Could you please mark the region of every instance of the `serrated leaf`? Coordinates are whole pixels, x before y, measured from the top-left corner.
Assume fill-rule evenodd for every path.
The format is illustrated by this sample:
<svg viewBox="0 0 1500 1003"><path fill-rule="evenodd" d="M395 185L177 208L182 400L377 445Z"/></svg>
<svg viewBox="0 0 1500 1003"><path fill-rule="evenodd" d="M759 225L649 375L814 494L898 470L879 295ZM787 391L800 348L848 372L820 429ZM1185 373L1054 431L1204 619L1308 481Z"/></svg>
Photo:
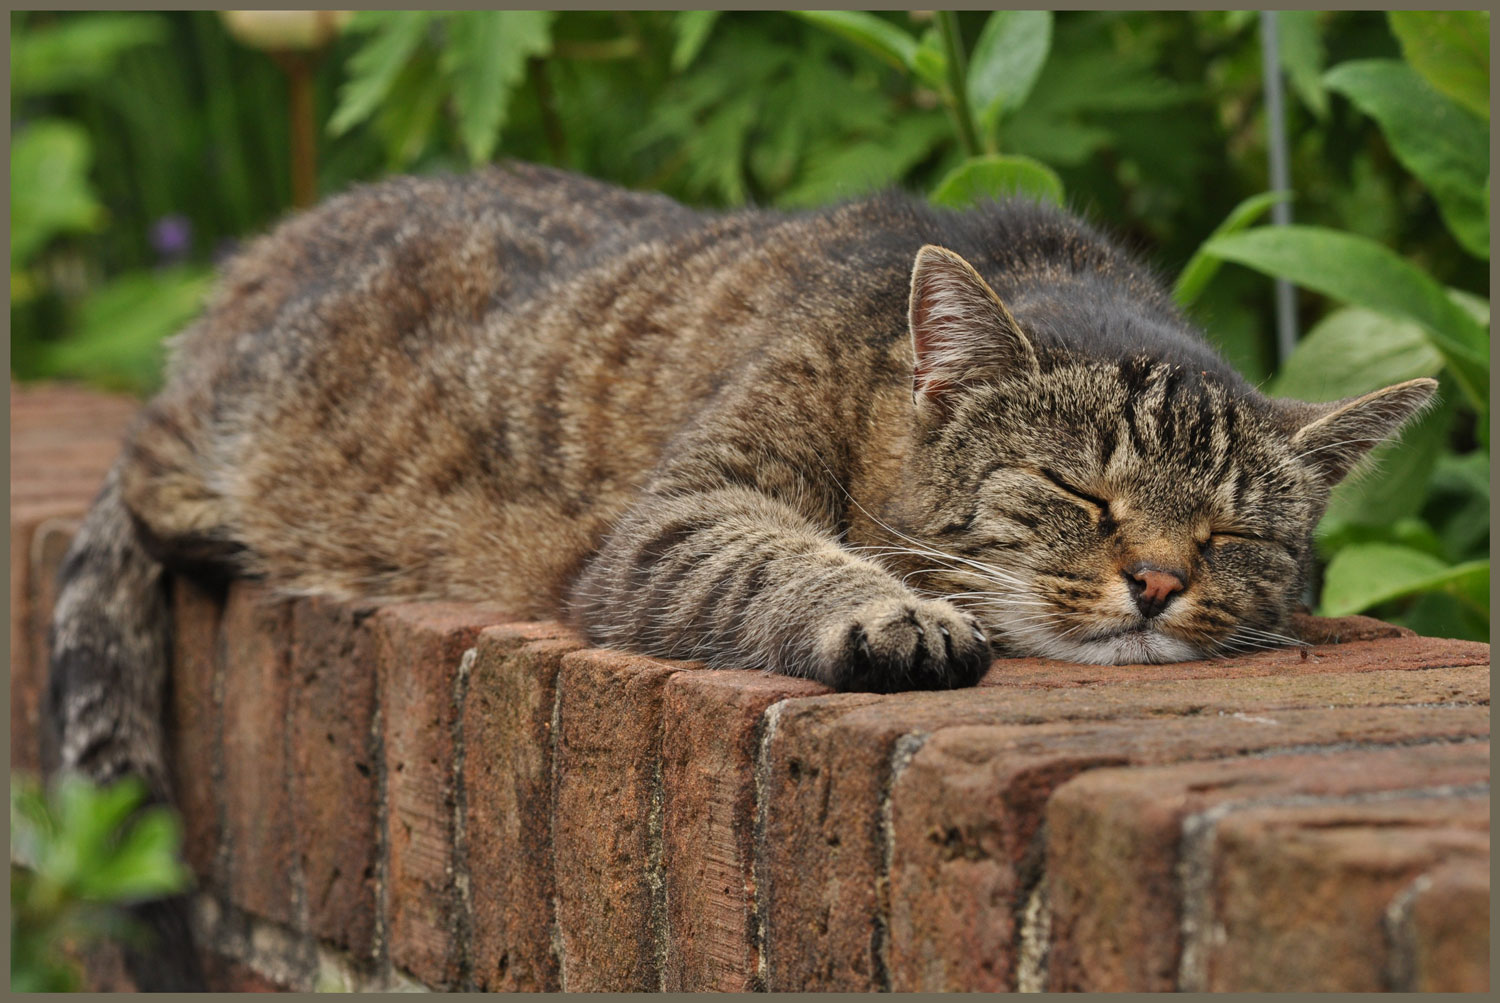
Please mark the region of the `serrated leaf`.
<svg viewBox="0 0 1500 1003"><path fill-rule="evenodd" d="M388 164L393 171L405 168L420 157L428 148L448 93L447 83L438 71L437 56L425 50L419 50L401 70L386 100L382 102L373 119L374 130L380 136L386 151Z"/></svg>
<svg viewBox="0 0 1500 1003"><path fill-rule="evenodd" d="M339 103L327 127L332 135L340 135L372 115L388 93L402 69L424 39L434 14L422 11L360 11L347 28L351 33L368 32L372 34L348 60L348 76L339 89Z"/></svg>
<svg viewBox="0 0 1500 1003"><path fill-rule="evenodd" d="M708 40L714 25L722 12L698 10L678 12L673 22L674 42L670 65L673 72L680 72L688 68L697 57Z"/></svg>
<svg viewBox="0 0 1500 1003"><path fill-rule="evenodd" d="M1048 11L1000 10L990 15L970 57L966 83L971 107L988 128L1007 112L1021 106L1029 95L1048 56L1052 37L1052 14Z"/></svg>
<svg viewBox="0 0 1500 1003"><path fill-rule="evenodd" d="M1482 418L1488 406L1489 333L1467 311L1453 302L1432 278L1385 247L1366 238L1319 227L1292 225L1254 229L1211 239L1203 248L1207 252L1354 304L1421 324L1435 348L1441 352L1468 396L1479 406Z"/></svg>
<svg viewBox="0 0 1500 1003"><path fill-rule="evenodd" d="M1393 11L1388 13L1389 24L1400 43L1404 57L1435 89L1486 119L1490 118L1489 11Z"/></svg>
<svg viewBox="0 0 1500 1003"><path fill-rule="evenodd" d="M487 161L494 151L506 118L513 91L524 76L527 58L543 55L551 51L551 24L554 14L549 11L477 11L450 14L447 22L446 44L440 65L452 86L460 134L472 163Z"/></svg>
<svg viewBox="0 0 1500 1003"><path fill-rule="evenodd" d="M13 134L11 152L11 212L10 227L12 268L24 265L51 239L59 234L91 232L103 223L104 211L88 178L92 157L90 138L83 128L69 121L48 119L32 121Z"/></svg>
<svg viewBox="0 0 1500 1003"><path fill-rule="evenodd" d="M920 161L950 133L950 127L943 117L932 115L904 117L891 129L880 135L808 154L808 167L798 182L778 199L779 204L790 207L814 206L867 193L899 181L912 166Z"/></svg>
<svg viewBox="0 0 1500 1003"><path fill-rule="evenodd" d="M1383 602L1422 592L1442 591L1464 598L1479 608L1481 595L1487 616L1489 576L1489 562L1485 560L1450 566L1432 555L1411 548L1382 543L1349 545L1335 554L1326 571L1319 615L1336 617L1357 613Z"/></svg>
<svg viewBox="0 0 1500 1003"><path fill-rule="evenodd" d="M941 181L930 197L932 203L953 208L967 208L984 199L998 199L1020 194L1061 206L1064 199L1063 185L1055 172L1045 165L1031 158L1017 155L991 155L971 158L958 166Z"/></svg>
<svg viewBox="0 0 1500 1003"><path fill-rule="evenodd" d="M898 69L909 71L913 69L918 43L912 35L874 14L858 11L824 10L792 11L795 16L832 32L858 45Z"/></svg>
<svg viewBox="0 0 1500 1003"><path fill-rule="evenodd" d="M1184 310L1196 300L1221 266L1221 258L1204 253L1201 246L1185 265L1174 287L1174 299ZM1235 206L1215 230L1209 235L1209 239L1241 231L1252 224L1274 204L1289 199L1292 193L1272 191L1250 196Z"/></svg>
<svg viewBox="0 0 1500 1003"><path fill-rule="evenodd" d="M1468 251L1484 258L1489 258L1489 227L1486 188L1489 172L1489 134L1487 122L1434 89L1406 64L1392 60L1364 60L1341 64L1324 76L1328 87L1343 94L1379 123L1397 159L1430 189L1449 228Z"/></svg>

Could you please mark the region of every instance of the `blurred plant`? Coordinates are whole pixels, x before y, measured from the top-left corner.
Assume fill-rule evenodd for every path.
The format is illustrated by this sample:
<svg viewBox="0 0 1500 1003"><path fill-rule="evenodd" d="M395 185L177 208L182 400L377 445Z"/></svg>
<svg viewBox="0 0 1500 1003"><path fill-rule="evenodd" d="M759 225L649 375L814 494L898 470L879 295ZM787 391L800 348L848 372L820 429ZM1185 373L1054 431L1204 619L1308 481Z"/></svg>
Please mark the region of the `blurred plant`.
<svg viewBox="0 0 1500 1003"><path fill-rule="evenodd" d="M1487 638L1489 621L1489 301L1438 282L1428 272L1367 237L1317 226L1287 226L1217 234L1202 249L1204 256L1243 264L1349 304L1330 313L1309 331L1268 389L1276 394L1323 402L1356 395L1405 379L1441 375L1442 400L1396 443L1375 450L1370 472L1337 490L1319 530L1321 550L1329 560L1319 612L1340 615L1370 610L1426 633ZM1377 121L1394 157L1427 188L1453 238L1475 258L1489 258L1488 12L1392 12L1388 20L1407 58L1339 62L1320 81Z"/></svg>
<svg viewBox="0 0 1500 1003"><path fill-rule="evenodd" d="M18 992L79 990L81 977L72 959L94 942L107 938L138 939L145 934L124 913L123 906L179 893L188 887L191 875L179 861L180 833L175 816L162 805L141 810L144 788L132 778L101 789L76 776L65 776L46 794L32 780L12 774L10 810L11 844L11 987Z"/></svg>

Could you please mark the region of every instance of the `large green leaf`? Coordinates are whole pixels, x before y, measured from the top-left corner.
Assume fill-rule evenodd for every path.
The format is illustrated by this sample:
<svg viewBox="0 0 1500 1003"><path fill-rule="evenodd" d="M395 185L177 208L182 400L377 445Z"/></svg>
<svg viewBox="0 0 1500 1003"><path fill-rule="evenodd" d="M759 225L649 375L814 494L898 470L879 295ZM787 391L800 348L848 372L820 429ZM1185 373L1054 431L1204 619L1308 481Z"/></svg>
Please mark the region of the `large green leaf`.
<svg viewBox="0 0 1500 1003"><path fill-rule="evenodd" d="M1390 27L1399 40L1406 59L1434 88L1485 118L1489 118L1490 73L1489 66L1489 12L1483 10L1455 11L1393 11L1388 14Z"/></svg>
<svg viewBox="0 0 1500 1003"><path fill-rule="evenodd" d="M1064 197L1062 182L1055 173L1045 165L1028 157L1013 155L992 155L971 158L958 166L943 179L931 195L931 202L954 208L968 208L983 199L997 199L1012 195L1023 195L1061 205Z"/></svg>
<svg viewBox="0 0 1500 1003"><path fill-rule="evenodd" d="M1443 358L1427 337L1421 325L1360 307L1345 307L1330 314L1304 335L1274 380L1266 387L1269 394L1314 402L1331 401L1361 394L1414 378L1435 376L1442 370Z"/></svg>
<svg viewBox="0 0 1500 1003"><path fill-rule="evenodd" d="M1488 404L1489 334L1463 307L1456 304L1432 278L1388 249L1366 238L1318 227L1293 225L1262 228L1215 238L1205 244L1205 251L1346 301L1420 324L1452 369L1467 395L1485 412Z"/></svg>
<svg viewBox="0 0 1500 1003"><path fill-rule="evenodd" d="M858 45L899 69L908 71L913 70L918 43L913 36L876 15L859 11L837 10L803 10L791 12L804 20L824 28Z"/></svg>
<svg viewBox="0 0 1500 1003"><path fill-rule="evenodd" d="M1342 616L1360 612L1380 603L1421 592L1442 591L1453 595L1488 614L1489 561L1475 561L1451 567L1432 555L1406 547L1383 543L1364 543L1345 547L1334 556L1327 568L1319 613L1325 616Z"/></svg>
<svg viewBox="0 0 1500 1003"><path fill-rule="evenodd" d="M347 30L351 33L369 32L372 36L348 59L348 77L340 88L338 106L327 126L333 135L342 134L374 113L391 89L402 69L421 43L434 16L430 11L360 11L351 22Z"/></svg>
<svg viewBox="0 0 1500 1003"><path fill-rule="evenodd" d="M1047 58L1051 44L1052 14L1048 11L1000 10L990 15L971 55L967 77L969 103L987 129L1007 112L1023 105Z"/></svg>
<svg viewBox="0 0 1500 1003"><path fill-rule="evenodd" d="M441 61L442 70L451 83L461 139L472 163L487 161L493 153L506 118L513 91L524 77L527 58L550 52L552 11L507 11L469 11L450 14L446 25L446 43Z"/></svg>
<svg viewBox="0 0 1500 1003"><path fill-rule="evenodd" d="M1208 283L1219 270L1223 259L1207 253L1200 247L1185 265L1174 287L1174 298L1179 306L1185 309L1197 300ZM1240 231L1249 226L1274 204L1292 197L1291 193L1273 191L1250 196L1239 203L1210 235L1209 239Z"/></svg>
<svg viewBox="0 0 1500 1003"><path fill-rule="evenodd" d="M1341 64L1324 76L1328 87L1348 96L1360 109L1378 121L1397 158L1430 189L1450 229L1467 250L1483 258L1489 258L1489 226L1486 187L1489 171L1489 132L1487 122L1433 88L1407 64L1392 60L1364 60Z"/></svg>
<svg viewBox="0 0 1500 1003"><path fill-rule="evenodd" d="M24 266L53 236L66 233L95 231L103 222L104 209L96 197L88 178L92 154L89 136L82 127L70 121L49 119L32 121L12 134L11 159L10 231L12 271Z"/></svg>

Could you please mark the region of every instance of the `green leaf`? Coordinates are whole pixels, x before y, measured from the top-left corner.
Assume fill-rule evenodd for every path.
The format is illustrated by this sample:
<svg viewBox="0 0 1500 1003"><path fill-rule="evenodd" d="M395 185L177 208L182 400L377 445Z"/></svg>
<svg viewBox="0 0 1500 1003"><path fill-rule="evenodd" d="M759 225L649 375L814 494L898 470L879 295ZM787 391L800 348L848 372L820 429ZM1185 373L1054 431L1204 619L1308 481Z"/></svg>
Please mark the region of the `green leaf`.
<svg viewBox="0 0 1500 1003"><path fill-rule="evenodd" d="M914 55L911 69L918 79L931 88L945 94L948 88L947 56L940 31L935 26L924 33Z"/></svg>
<svg viewBox="0 0 1500 1003"><path fill-rule="evenodd" d="M1431 87L1406 64L1392 60L1365 60L1341 64L1325 75L1327 86L1345 95L1379 124L1398 160L1430 189L1448 226L1466 249L1483 259L1489 258L1489 229L1486 187L1489 171L1489 132L1487 122Z"/></svg>
<svg viewBox="0 0 1500 1003"><path fill-rule="evenodd" d="M1457 596L1484 611L1488 610L1489 560L1450 566L1429 554L1406 547L1383 543L1366 543L1348 546L1338 552L1329 563L1325 578L1319 615L1336 617L1357 613L1380 603L1421 592L1442 591Z"/></svg>
<svg viewBox="0 0 1500 1003"><path fill-rule="evenodd" d="M1308 108L1320 121L1327 118L1329 107L1328 97L1321 76L1325 58L1320 25L1321 13L1313 10L1286 10L1278 13L1276 19L1281 64L1286 71L1291 85Z"/></svg>
<svg viewBox="0 0 1500 1003"><path fill-rule="evenodd" d="M412 164L428 149L448 92L448 85L439 71L437 56L423 49L403 66L386 100L382 102L373 120L374 129L384 143L389 169L400 170Z"/></svg>
<svg viewBox="0 0 1500 1003"><path fill-rule="evenodd" d="M1174 287L1173 295L1178 306L1185 309L1197 300L1208 283L1219 270L1222 259L1207 253L1200 247L1185 265ZM1215 230L1209 235L1209 239L1241 231L1253 223L1275 203L1289 199L1293 193L1270 191L1248 197L1235 206Z"/></svg>
<svg viewBox="0 0 1500 1003"><path fill-rule="evenodd" d="M1052 14L1048 11L1000 10L990 15L971 55L966 82L970 104L987 129L1007 112L1021 106L1029 94L1048 56L1052 34Z"/></svg>
<svg viewBox="0 0 1500 1003"><path fill-rule="evenodd" d="M1490 82L1489 53L1490 15L1488 11L1393 11L1388 14L1389 26L1400 42L1404 57L1434 88L1485 118L1489 118Z"/></svg>
<svg viewBox="0 0 1500 1003"><path fill-rule="evenodd" d="M1271 395L1315 402L1332 401L1361 394L1413 378L1437 376L1444 364L1441 354L1433 347L1419 324L1392 318L1386 314L1359 307L1345 307L1330 314L1304 335L1288 360L1266 390Z"/></svg>
<svg viewBox="0 0 1500 1003"><path fill-rule="evenodd" d="M505 121L512 93L524 76L527 58L550 53L552 11L475 11L450 14L446 26L446 46L440 63L452 86L461 137L472 163L487 161L493 153Z"/></svg>
<svg viewBox="0 0 1500 1003"><path fill-rule="evenodd" d="M67 339L54 343L42 361L46 376L81 379L102 387L145 393L159 384L162 361L162 341L188 323L200 310L213 280L209 270L182 266L170 270L128 273L90 293L83 302L77 323Z"/></svg>
<svg viewBox="0 0 1500 1003"><path fill-rule="evenodd" d="M1203 247L1206 252L1349 302L1420 324L1453 371L1464 391L1485 414L1488 401L1489 344L1487 331L1465 309L1456 304L1432 278L1385 247L1366 238L1318 227L1294 225L1261 228L1214 238Z"/></svg>
<svg viewBox="0 0 1500 1003"><path fill-rule="evenodd" d="M24 266L48 241L59 234L90 232L102 226L104 211L88 178L92 154L89 135L79 126L67 120L35 120L13 134L11 150L11 212L10 227L12 270Z"/></svg>
<svg viewBox="0 0 1500 1003"><path fill-rule="evenodd" d="M675 37L670 64L673 72L681 72L689 67L701 52L709 37L713 27L722 12L715 10L697 10L679 12L673 20L673 30Z"/></svg>
<svg viewBox="0 0 1500 1003"><path fill-rule="evenodd" d="M854 197L898 182L913 165L921 161L941 142L951 134L951 127L942 116L913 116L903 117L888 133L824 150L816 150L809 155L807 168L799 180L778 199L778 204L791 207L824 205L831 201Z"/></svg>
<svg viewBox="0 0 1500 1003"><path fill-rule="evenodd" d="M161 42L167 37L168 23L156 14L133 13L96 13L55 21L43 27L11 31L11 87L13 96L66 92L108 78L120 54L135 48Z"/></svg>
<svg viewBox="0 0 1500 1003"><path fill-rule="evenodd" d="M434 16L431 12L415 11L388 12L360 11L349 24L348 32L373 32L372 37L348 59L348 76L339 90L339 103L327 127L332 135L341 135L373 114L390 90L400 72L426 36L428 26Z"/></svg>
<svg viewBox="0 0 1500 1003"><path fill-rule="evenodd" d="M853 42L900 70L909 71L914 69L918 42L913 36L885 20L869 13L858 11L824 10L791 11L796 16Z"/></svg>
<svg viewBox="0 0 1500 1003"><path fill-rule="evenodd" d="M941 181L930 197L932 203L953 208L967 208L984 199L998 199L1013 195L1022 195L1061 205L1064 199L1063 185L1057 174L1045 165L1028 157L1013 155L992 155L971 158L958 166Z"/></svg>

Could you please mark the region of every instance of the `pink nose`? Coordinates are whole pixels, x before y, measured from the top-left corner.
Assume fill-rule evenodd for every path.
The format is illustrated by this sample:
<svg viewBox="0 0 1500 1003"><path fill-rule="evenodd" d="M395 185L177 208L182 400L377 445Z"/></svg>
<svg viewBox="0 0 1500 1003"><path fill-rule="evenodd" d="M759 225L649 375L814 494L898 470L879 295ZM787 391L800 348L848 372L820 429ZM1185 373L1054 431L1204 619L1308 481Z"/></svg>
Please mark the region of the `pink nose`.
<svg viewBox="0 0 1500 1003"><path fill-rule="evenodd" d="M1184 582L1174 573L1153 569L1145 569L1134 574L1133 578L1144 586L1139 598L1155 604L1162 603L1168 596L1184 588Z"/></svg>

